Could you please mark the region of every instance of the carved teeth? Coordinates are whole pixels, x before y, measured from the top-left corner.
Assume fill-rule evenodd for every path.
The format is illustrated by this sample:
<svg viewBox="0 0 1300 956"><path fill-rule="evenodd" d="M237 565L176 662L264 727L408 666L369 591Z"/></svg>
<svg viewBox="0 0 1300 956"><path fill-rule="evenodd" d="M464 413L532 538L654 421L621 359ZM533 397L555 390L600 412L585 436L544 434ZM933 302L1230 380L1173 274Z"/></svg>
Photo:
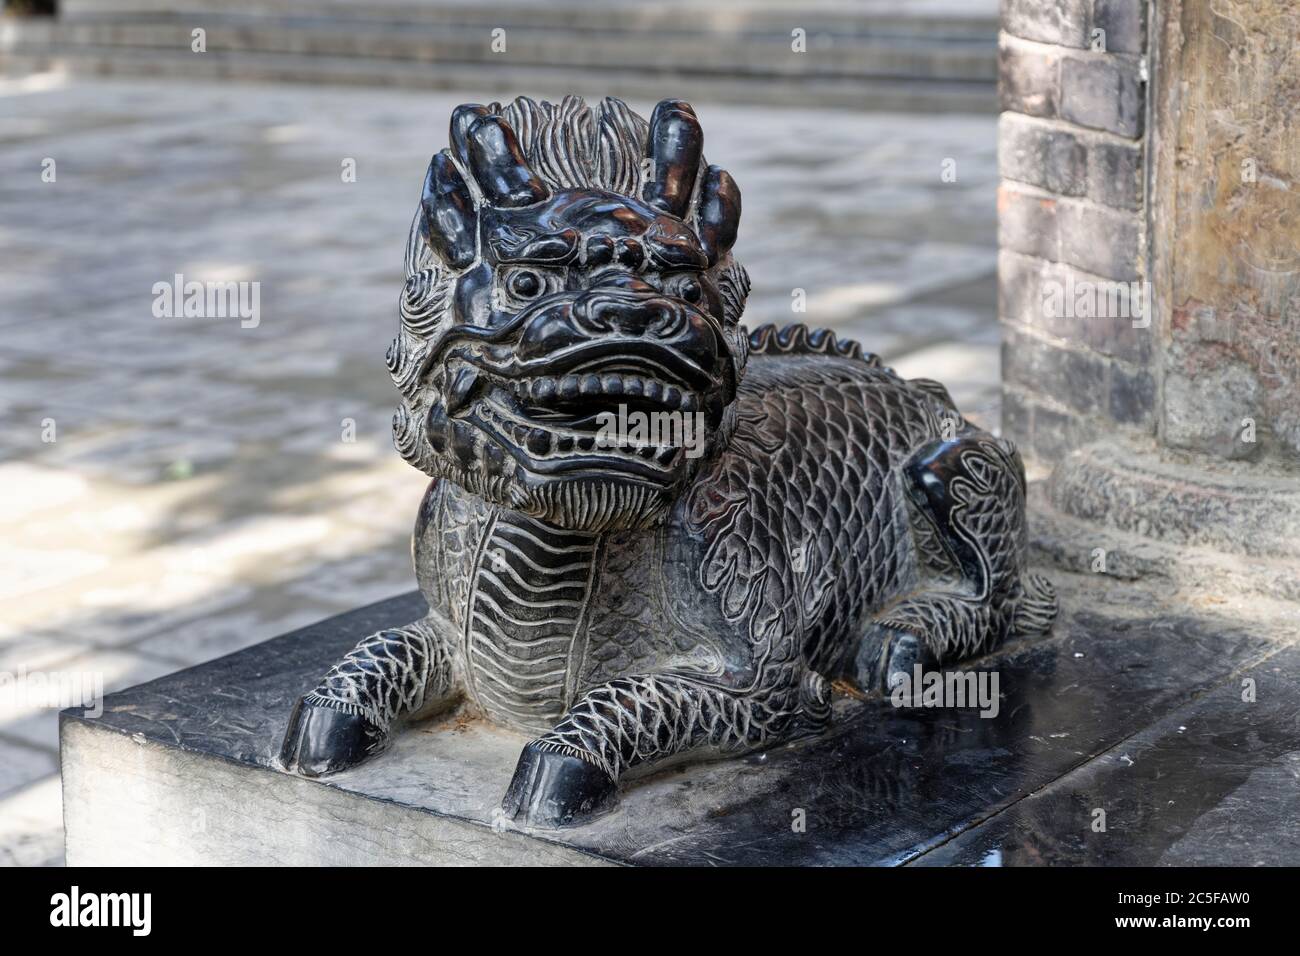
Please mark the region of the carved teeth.
<svg viewBox="0 0 1300 956"><path fill-rule="evenodd" d="M630 442L618 444L611 448L600 448L598 437L593 433L550 424L542 425L531 423L512 408L498 406L489 398L475 404L476 414L517 447L524 448L535 459L547 459L573 454L589 454L598 452L626 459L634 459L663 470L671 468L681 449L672 445Z"/></svg>
<svg viewBox="0 0 1300 956"><path fill-rule="evenodd" d="M547 454L551 449L551 437L547 432L541 429L531 429L528 433L526 444L529 453L535 456L541 456Z"/></svg>
<svg viewBox="0 0 1300 956"><path fill-rule="evenodd" d="M643 398L662 405L668 410L696 411L700 406L701 398L698 394L660 380L616 373L581 372L557 377L546 376L509 380L503 386L521 400L545 404L557 399L568 402L578 399L599 396Z"/></svg>
<svg viewBox="0 0 1300 956"><path fill-rule="evenodd" d="M446 409L448 416L455 416L466 407L479 377L478 371L470 366L463 366L455 375L447 392L446 403Z"/></svg>

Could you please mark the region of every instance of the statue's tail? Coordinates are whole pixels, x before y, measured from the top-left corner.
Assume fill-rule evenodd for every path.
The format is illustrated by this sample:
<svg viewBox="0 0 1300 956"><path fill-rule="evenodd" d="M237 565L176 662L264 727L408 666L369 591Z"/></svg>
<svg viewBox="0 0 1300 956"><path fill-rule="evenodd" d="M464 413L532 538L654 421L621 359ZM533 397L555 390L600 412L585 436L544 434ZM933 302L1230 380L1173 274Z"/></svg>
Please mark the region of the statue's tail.
<svg viewBox="0 0 1300 956"><path fill-rule="evenodd" d="M1017 636L1031 636L1045 633L1050 629L1058 613L1059 606L1055 588L1048 579L1040 575L1027 572L1022 575L1022 593L1013 612L1012 631Z"/></svg>

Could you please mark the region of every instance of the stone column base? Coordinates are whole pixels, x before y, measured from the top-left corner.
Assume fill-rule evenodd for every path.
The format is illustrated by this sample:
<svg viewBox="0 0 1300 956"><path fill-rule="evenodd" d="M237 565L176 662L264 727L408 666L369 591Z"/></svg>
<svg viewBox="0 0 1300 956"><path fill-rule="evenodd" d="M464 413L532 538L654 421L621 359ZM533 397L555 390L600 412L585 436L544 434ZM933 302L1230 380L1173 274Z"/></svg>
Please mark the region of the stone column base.
<svg viewBox="0 0 1300 956"><path fill-rule="evenodd" d="M1031 491L1031 533L1036 550L1053 563L1079 572L1102 572L1125 579L1162 576L1177 586L1198 588L1208 593L1247 592L1285 600L1300 600L1300 475L1280 469L1202 458L1135 442L1107 440L1079 448L1060 463L1046 482Z"/></svg>

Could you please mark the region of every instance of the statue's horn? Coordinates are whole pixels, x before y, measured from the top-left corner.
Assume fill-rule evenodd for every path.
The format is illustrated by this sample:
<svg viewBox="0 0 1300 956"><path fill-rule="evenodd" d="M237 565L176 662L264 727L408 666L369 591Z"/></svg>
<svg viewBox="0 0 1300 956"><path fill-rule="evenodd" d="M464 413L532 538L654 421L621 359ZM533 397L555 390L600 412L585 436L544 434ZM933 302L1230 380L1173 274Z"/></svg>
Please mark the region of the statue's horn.
<svg viewBox="0 0 1300 956"><path fill-rule="evenodd" d="M741 198L739 188L729 173L717 166L710 166L707 171L697 212L697 231L706 253L710 267L735 244L741 212Z"/></svg>
<svg viewBox="0 0 1300 956"><path fill-rule="evenodd" d="M651 205L675 216L684 217L689 207L701 161L703 138L702 129L690 105L680 100L664 100L657 104L650 121L645 155L653 160L653 178L643 187L643 199Z"/></svg>
<svg viewBox="0 0 1300 956"><path fill-rule="evenodd" d="M468 130L469 168L489 204L501 207L515 207L532 205L549 197L549 190L528 166L513 130L500 116L489 115L478 118Z"/></svg>
<svg viewBox="0 0 1300 956"><path fill-rule="evenodd" d="M463 269L473 261L476 249L476 213L467 187L446 149L435 155L430 164L423 189L421 201L429 243L437 255L448 265L457 269Z"/></svg>
<svg viewBox="0 0 1300 956"><path fill-rule="evenodd" d="M463 169L469 169L469 130L479 119L490 114L489 108L479 104L463 104L453 110L450 121L449 137L450 147L453 156Z"/></svg>

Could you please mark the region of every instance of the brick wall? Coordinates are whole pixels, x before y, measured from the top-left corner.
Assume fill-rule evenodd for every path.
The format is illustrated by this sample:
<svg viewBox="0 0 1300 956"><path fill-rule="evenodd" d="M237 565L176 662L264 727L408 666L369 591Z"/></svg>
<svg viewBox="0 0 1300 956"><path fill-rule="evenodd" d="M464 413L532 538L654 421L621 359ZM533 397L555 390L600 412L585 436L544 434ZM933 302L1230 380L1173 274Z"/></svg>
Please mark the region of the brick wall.
<svg viewBox="0 0 1300 956"><path fill-rule="evenodd" d="M999 312L1003 333L1003 433L1016 440L1028 460L1050 464L1070 449L1120 428L1152 432L1156 416L1152 321L1150 315L1134 320L1132 303L1115 307L1116 284L1145 280L1143 138L1146 122L1147 3L1143 0L1002 0L1000 46L999 198ZM1098 290L1086 303L1074 299L1088 290Z"/></svg>

